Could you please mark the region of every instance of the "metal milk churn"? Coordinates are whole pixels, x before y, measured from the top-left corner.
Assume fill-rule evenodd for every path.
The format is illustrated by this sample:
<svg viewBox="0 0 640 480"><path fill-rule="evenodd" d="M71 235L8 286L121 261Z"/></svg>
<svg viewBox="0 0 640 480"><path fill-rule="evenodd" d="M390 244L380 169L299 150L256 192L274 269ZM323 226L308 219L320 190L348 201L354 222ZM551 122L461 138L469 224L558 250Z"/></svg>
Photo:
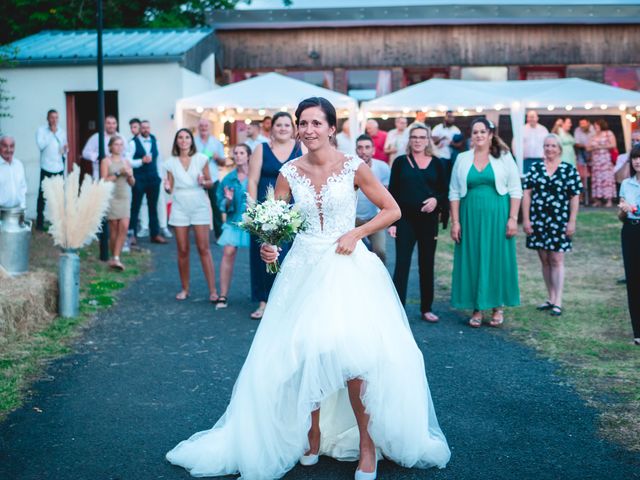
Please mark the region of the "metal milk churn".
<svg viewBox="0 0 640 480"><path fill-rule="evenodd" d="M8 209L0 208L0 264L10 275L15 275L27 272L29 260L29 250L31 235L31 222L25 220L25 210L20 208L10 208Z"/></svg>

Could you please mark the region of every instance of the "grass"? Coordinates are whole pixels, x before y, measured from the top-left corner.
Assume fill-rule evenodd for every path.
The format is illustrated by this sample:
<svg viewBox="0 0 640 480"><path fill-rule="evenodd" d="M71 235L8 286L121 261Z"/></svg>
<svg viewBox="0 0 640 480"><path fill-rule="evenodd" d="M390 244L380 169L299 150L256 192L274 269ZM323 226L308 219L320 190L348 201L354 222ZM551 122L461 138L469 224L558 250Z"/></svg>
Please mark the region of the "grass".
<svg viewBox="0 0 640 480"><path fill-rule="evenodd" d="M507 310L504 331L537 350L541 355L552 359L562 366L563 372L587 402L601 412L601 433L607 438L635 451L640 451L640 349L632 344L632 334L627 304L625 287L615 282L624 276L621 257L620 236L621 225L612 210L585 209L580 212L574 243L574 251L565 255L566 274L562 317L555 318L536 310L535 306L547 299L537 252L526 249L523 233L518 234L518 254L521 306ZM437 255L437 289L439 300L448 302L450 297L453 244L447 232L441 232Z"/></svg>
<svg viewBox="0 0 640 480"><path fill-rule="evenodd" d="M117 300L117 291L124 287L148 268L150 257L148 251L136 251L122 258L127 268L124 272L115 273L109 270L105 263L99 261L99 246L95 243L81 251L80 316L73 318L65 318L57 317L41 330L25 335L8 338L0 347L0 420L8 413L21 405L32 381L42 374L47 362L72 352L71 343L99 310L114 304ZM59 250L55 247L48 235L36 232L32 238L30 265L31 270L41 269L53 272L57 272L58 256Z"/></svg>

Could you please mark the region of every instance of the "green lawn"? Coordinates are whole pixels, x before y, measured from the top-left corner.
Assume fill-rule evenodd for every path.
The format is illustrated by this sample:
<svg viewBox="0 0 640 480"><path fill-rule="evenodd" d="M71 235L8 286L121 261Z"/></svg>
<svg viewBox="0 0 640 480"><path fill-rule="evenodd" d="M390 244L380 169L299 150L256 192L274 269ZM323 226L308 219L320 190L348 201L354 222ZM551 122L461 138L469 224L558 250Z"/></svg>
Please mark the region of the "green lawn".
<svg viewBox="0 0 640 480"><path fill-rule="evenodd" d="M506 310L505 331L538 350L540 354L556 361L563 367L564 372L588 403L600 410L602 431L605 436L634 450L640 450L640 349L632 344L632 334L626 299L626 287L615 282L624 275L620 250L620 224L613 210L583 209L579 215L573 252L566 254L566 275L562 317L555 318L534 308L547 298L537 253L525 248L524 234L520 232L518 238L518 260L522 307ZM439 300L449 302L453 253L453 243L447 231L440 233L436 264Z"/></svg>

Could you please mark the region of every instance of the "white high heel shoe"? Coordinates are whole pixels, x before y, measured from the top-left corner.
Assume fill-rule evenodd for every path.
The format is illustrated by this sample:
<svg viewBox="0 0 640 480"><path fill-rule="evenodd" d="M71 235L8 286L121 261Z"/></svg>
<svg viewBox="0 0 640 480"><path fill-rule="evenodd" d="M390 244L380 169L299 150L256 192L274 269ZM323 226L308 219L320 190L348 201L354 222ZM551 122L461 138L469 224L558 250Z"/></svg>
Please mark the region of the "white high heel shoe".
<svg viewBox="0 0 640 480"><path fill-rule="evenodd" d="M309 455L304 455L299 459L299 463L303 466L312 466L318 463L319 459L319 454L307 454Z"/></svg>
<svg viewBox="0 0 640 480"><path fill-rule="evenodd" d="M376 480L377 476L377 460L376 462L376 466L373 472L364 472L358 469L355 472L354 480Z"/></svg>

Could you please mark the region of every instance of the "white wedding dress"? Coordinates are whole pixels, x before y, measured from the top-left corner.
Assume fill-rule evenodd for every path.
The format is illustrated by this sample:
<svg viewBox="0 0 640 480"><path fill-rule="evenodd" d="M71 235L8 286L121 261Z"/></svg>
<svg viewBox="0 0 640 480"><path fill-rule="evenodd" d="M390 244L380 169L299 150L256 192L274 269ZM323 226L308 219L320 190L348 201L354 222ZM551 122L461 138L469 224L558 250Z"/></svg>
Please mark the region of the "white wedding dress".
<svg viewBox="0 0 640 480"><path fill-rule="evenodd" d="M228 408L212 429L196 433L166 454L168 460L189 470L192 476L201 477L240 473L245 480L279 479L298 462L309 446L307 436L311 421L310 413L320 406L321 454L352 462L359 458L359 435L346 388L347 379L360 378L366 383L362 399L370 418L369 431L379 453L405 467L445 467L450 457L450 450L437 421L425 373L423 357L413 338L406 316L388 272L379 259L360 242L353 253L347 256L335 254L336 240L354 227L356 207L355 172L363 161L348 156L342 172L329 178L318 194L308 178L298 172L295 159L283 166L281 172L289 182L296 204L310 222L310 228L295 239L272 289L267 307L244 365L235 384Z"/></svg>

